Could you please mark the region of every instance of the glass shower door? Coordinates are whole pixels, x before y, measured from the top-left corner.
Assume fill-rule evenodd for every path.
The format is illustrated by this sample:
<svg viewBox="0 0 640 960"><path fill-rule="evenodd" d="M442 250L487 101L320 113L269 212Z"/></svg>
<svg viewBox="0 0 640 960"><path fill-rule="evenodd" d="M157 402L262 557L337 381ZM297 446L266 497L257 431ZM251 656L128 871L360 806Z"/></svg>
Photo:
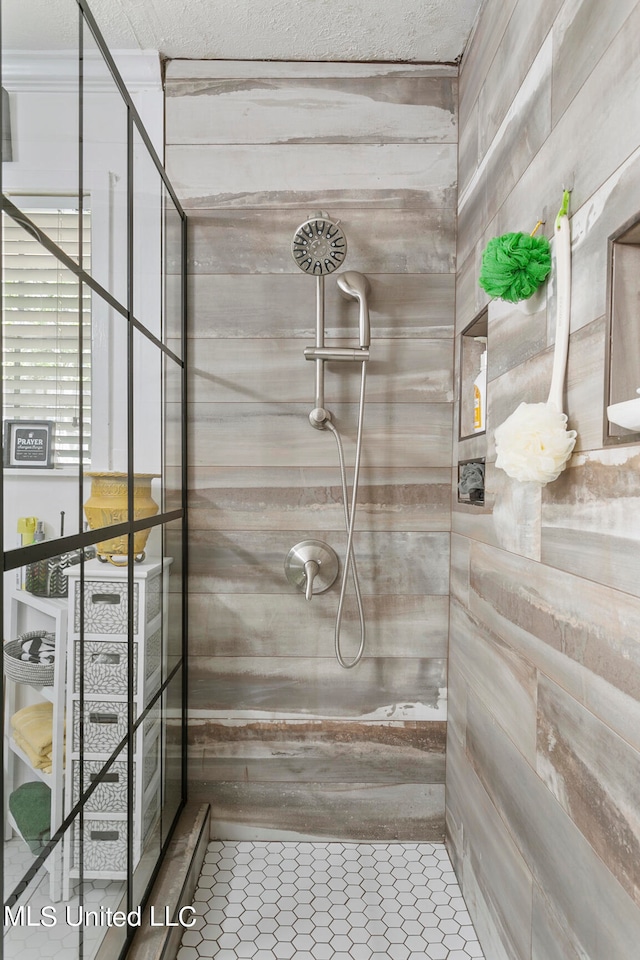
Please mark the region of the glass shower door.
<svg viewBox="0 0 640 960"><path fill-rule="evenodd" d="M185 596L184 263L186 220L131 95L84 0L2 0L2 111L3 581L3 886L5 926L0 958L55 956L68 960L123 957L141 921L145 901L185 800ZM162 111L162 89L154 91Z"/></svg>

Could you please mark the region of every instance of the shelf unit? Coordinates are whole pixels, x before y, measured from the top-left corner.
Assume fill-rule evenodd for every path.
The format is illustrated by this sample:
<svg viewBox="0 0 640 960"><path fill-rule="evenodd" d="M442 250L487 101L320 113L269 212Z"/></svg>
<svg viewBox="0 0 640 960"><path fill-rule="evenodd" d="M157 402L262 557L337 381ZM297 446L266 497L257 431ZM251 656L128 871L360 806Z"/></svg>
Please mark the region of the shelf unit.
<svg viewBox="0 0 640 960"><path fill-rule="evenodd" d="M8 808L8 798L19 783L39 779L49 786L51 793L51 836L59 828L64 816L65 689L66 683L68 608L66 599L48 598L33 595L24 590L15 590L10 596L10 637L15 638L28 630L42 626L55 634L55 660L54 681L52 686L36 686L19 682L5 676L5 732L4 755L5 791L5 837L9 840L13 833L21 835L17 825ZM53 704L52 746L52 770L49 774L33 767L28 757L11 736L11 718L18 709L40 699ZM45 862L50 874L50 897L53 902L60 901L63 887L62 872L62 845L59 841Z"/></svg>

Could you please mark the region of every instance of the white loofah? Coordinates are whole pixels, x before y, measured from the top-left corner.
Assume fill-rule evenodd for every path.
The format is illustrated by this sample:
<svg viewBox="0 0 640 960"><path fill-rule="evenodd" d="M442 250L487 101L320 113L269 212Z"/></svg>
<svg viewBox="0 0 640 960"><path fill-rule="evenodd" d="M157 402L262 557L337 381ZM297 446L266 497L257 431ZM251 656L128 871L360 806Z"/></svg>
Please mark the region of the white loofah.
<svg viewBox="0 0 640 960"><path fill-rule="evenodd" d="M567 416L550 402L532 404L523 402L495 431L496 453L496 466L502 469L511 477L520 481L532 481L544 484L555 480L564 469L575 445L577 434L575 430L566 430Z"/></svg>
<svg viewBox="0 0 640 960"><path fill-rule="evenodd" d="M563 384L565 378L570 328L571 261L571 243L568 213L569 191L564 191L563 204L555 223L555 236L557 276L557 320L551 384L547 403L523 403L495 430L496 465L516 480L537 482L543 484L556 480L565 467L575 446L577 435L576 430L567 430L567 417L562 411Z"/></svg>

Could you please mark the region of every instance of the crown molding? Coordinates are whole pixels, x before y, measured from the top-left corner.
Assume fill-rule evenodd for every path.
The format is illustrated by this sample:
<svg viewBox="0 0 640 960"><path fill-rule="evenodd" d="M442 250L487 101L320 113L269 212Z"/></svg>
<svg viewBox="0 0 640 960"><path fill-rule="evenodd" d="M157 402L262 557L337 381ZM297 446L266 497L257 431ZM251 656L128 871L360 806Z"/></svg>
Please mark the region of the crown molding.
<svg viewBox="0 0 640 960"><path fill-rule="evenodd" d="M76 51L68 50L56 51L8 50L3 52L3 86L10 92L34 92L71 91L78 89L79 63ZM121 50L110 52L130 93L144 90L162 90L161 66L158 51ZM108 80L104 74L108 68L97 49L83 53L83 83L88 90L104 90L112 87L110 71Z"/></svg>

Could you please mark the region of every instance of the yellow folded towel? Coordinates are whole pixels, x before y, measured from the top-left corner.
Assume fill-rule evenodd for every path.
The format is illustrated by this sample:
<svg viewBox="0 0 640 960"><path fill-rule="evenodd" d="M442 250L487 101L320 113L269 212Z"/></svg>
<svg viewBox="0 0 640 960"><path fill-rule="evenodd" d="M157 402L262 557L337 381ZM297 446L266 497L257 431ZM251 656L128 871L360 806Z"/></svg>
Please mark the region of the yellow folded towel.
<svg viewBox="0 0 640 960"><path fill-rule="evenodd" d="M27 741L20 736L19 732L13 730L13 739L16 745L24 752L34 769L39 769L46 773L51 773L52 769L52 756L50 751L46 754L41 754L35 753Z"/></svg>
<svg viewBox="0 0 640 960"><path fill-rule="evenodd" d="M48 701L23 708L15 713L11 718L12 735L15 743L25 754L33 767L46 773L52 773L52 753L53 705ZM63 763L66 753L66 730L63 748Z"/></svg>
<svg viewBox="0 0 640 960"><path fill-rule="evenodd" d="M52 733L53 705L47 701L23 708L15 713L11 719L11 726L14 733L19 735L20 739L28 744L31 751L35 756L43 756L50 754L52 746Z"/></svg>

